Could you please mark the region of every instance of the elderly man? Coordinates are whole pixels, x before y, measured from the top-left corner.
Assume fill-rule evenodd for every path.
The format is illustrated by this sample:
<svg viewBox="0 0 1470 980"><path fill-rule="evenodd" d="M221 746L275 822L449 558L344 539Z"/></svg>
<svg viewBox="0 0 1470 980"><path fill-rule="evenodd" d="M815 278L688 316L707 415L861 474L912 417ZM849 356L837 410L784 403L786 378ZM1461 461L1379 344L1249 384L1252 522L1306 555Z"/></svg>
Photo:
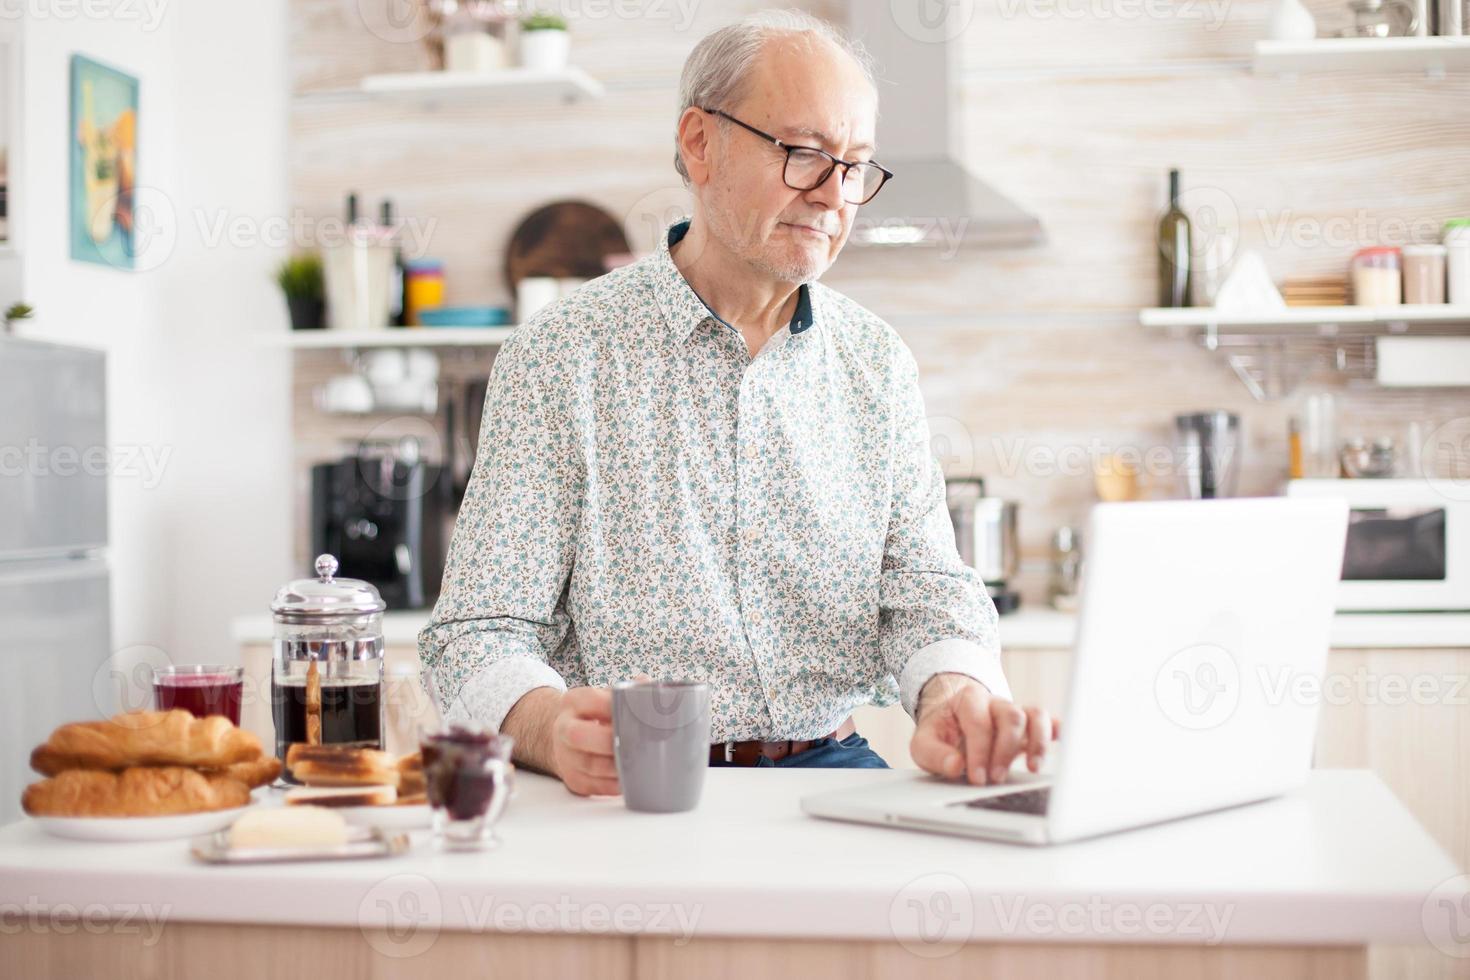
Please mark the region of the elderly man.
<svg viewBox="0 0 1470 980"><path fill-rule="evenodd" d="M475 470L458 519L439 602L419 644L445 698L478 720L514 736L517 762L558 776L574 794L617 794L608 684L640 674L703 680L712 688L713 765L885 767L848 717L857 705L900 701L917 722L910 755L930 772L983 784L1002 780L1017 756L1038 769L1055 731L1045 711L1013 705L999 662L996 613L978 576L958 559L941 473L931 455L915 360L889 325L816 280L838 256L858 210L892 176L874 161L877 90L862 53L820 20L785 12L761 14L715 32L698 43L682 71L675 166L694 194L693 218L673 224L654 254L591 282L521 326L495 359Z"/></svg>

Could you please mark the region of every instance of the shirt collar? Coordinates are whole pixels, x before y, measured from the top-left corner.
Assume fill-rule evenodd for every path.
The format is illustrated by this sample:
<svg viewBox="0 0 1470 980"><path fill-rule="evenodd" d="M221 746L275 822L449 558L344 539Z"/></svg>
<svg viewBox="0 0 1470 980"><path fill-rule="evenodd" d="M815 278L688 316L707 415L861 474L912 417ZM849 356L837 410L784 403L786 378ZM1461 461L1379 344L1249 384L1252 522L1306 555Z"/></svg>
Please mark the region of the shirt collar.
<svg viewBox="0 0 1470 980"><path fill-rule="evenodd" d="M694 291L674 262L670 253L671 247L679 242L689 230L691 220L685 216L669 226L665 235L661 236L658 249L653 258L653 285L655 297L668 321L679 333L681 339L686 338L696 326L710 316L718 317ZM814 326L815 316L809 284L802 283L798 288L798 302L789 326L790 333L794 336Z"/></svg>

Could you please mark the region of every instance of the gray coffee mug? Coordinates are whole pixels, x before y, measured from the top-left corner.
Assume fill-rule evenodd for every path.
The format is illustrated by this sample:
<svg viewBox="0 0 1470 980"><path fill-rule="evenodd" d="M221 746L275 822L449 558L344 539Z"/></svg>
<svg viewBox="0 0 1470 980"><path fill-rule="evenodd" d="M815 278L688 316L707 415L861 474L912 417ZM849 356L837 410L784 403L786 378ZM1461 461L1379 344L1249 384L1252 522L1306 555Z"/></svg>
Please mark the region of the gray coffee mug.
<svg viewBox="0 0 1470 980"><path fill-rule="evenodd" d="M623 796L629 809L650 812L679 812L693 809L699 801L709 760L711 718L709 686L703 682L674 680L621 681L612 685L615 759Z"/></svg>

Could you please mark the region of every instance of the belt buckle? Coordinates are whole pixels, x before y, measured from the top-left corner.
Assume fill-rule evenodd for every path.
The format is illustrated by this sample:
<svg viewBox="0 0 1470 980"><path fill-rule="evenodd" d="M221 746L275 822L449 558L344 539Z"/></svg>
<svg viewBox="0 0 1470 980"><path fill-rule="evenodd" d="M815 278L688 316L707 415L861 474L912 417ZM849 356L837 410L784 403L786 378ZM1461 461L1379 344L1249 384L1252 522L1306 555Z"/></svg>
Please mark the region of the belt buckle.
<svg viewBox="0 0 1470 980"><path fill-rule="evenodd" d="M734 760L734 747L736 743L728 739L724 744L724 761L731 764Z"/></svg>

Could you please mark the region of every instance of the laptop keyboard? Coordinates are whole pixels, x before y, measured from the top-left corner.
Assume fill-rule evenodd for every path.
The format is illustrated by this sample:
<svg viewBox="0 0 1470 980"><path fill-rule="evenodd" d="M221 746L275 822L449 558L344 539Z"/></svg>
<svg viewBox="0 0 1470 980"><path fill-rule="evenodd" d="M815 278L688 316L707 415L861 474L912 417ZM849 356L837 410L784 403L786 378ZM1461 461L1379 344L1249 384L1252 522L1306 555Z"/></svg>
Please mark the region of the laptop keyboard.
<svg viewBox="0 0 1470 980"><path fill-rule="evenodd" d="M1046 813L1049 801L1050 787L1033 789L989 796L967 801L962 801L951 805L1035 815L1042 815Z"/></svg>

